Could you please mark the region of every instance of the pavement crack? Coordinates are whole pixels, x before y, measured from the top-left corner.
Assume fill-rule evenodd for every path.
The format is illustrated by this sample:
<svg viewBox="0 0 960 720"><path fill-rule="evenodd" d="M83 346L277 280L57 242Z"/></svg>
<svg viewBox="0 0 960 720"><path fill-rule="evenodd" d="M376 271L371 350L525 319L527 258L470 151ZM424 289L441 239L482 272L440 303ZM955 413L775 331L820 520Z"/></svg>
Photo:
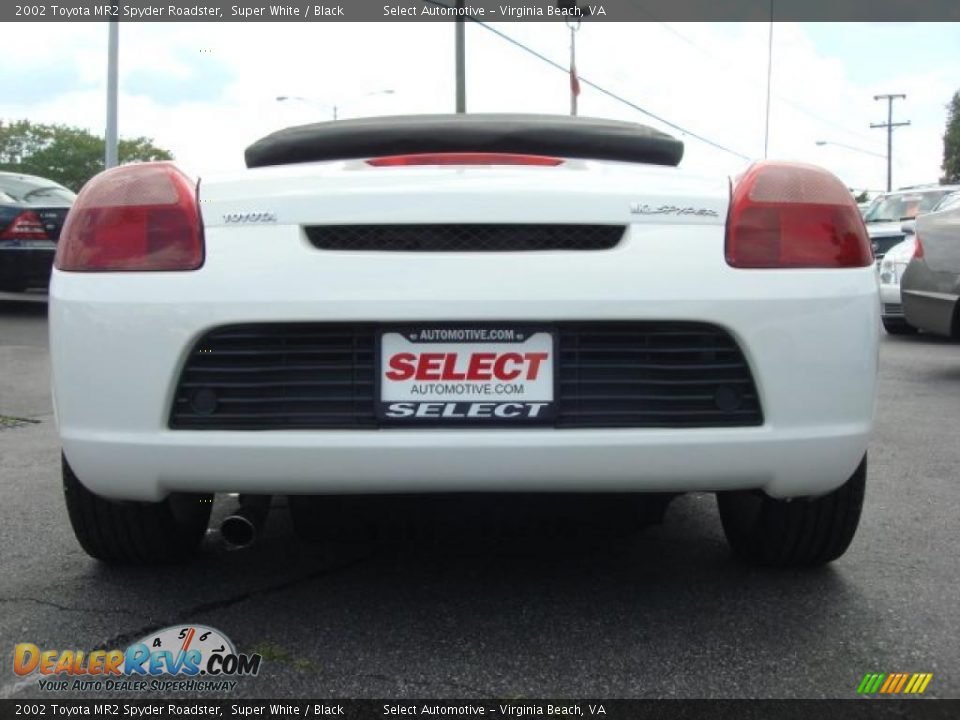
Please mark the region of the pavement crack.
<svg viewBox="0 0 960 720"><path fill-rule="evenodd" d="M221 599L194 605L168 617L164 620L145 625L133 630L123 632L113 636L96 646L94 650L107 650L125 646L129 643L139 639L160 627L167 627L190 621L197 615L223 609L252 599L288 589L304 583L351 569L367 560L369 556L363 556L334 566L323 568L271 585L246 591Z"/></svg>
<svg viewBox="0 0 960 720"><path fill-rule="evenodd" d="M115 614L138 615L135 611L118 608L114 609L109 609L100 607L94 608L73 607L42 599L23 596L25 597L0 597L0 603L34 603L40 605L51 607L58 610L66 612L74 612L96 614Z"/></svg>

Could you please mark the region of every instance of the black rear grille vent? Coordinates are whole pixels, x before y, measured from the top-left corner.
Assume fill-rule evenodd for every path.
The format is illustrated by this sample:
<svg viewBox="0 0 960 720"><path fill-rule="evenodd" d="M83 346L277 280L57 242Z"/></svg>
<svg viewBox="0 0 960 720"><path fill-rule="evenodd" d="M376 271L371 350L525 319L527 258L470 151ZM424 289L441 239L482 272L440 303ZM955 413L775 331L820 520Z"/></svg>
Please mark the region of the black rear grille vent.
<svg viewBox="0 0 960 720"><path fill-rule="evenodd" d="M183 368L170 416L172 429L266 430L273 429L372 429L380 426L375 414L376 338L380 327L371 323L264 323L223 327L212 331L196 342ZM705 427L739 427L762 425L763 415L751 371L737 343L726 331L713 325L691 322L583 322L548 323L558 334L558 354L556 360L556 414L553 424L558 428Z"/></svg>
<svg viewBox="0 0 960 720"><path fill-rule="evenodd" d="M315 248L326 250L391 252L516 252L566 250L594 251L611 249L621 242L626 227L617 225L461 224L406 225L349 225L309 226L305 228L308 239Z"/></svg>
<svg viewBox="0 0 960 720"><path fill-rule="evenodd" d="M171 422L172 428L218 429L362 428L375 426L374 407L374 334L372 326L345 324L286 323L227 327L211 332L197 343L183 371L174 403Z"/></svg>
<svg viewBox="0 0 960 720"><path fill-rule="evenodd" d="M582 428L593 427L708 427L762 425L762 413L751 373L739 347L728 333L716 326L686 322L586 322L561 324L559 328L559 409L556 427Z"/></svg>

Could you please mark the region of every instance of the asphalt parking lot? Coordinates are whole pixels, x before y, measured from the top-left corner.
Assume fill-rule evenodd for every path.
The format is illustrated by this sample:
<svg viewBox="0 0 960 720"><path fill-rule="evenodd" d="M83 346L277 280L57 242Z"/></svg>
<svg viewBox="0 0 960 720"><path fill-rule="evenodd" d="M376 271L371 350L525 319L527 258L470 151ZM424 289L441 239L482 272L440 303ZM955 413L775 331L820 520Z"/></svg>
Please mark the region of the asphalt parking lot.
<svg viewBox="0 0 960 720"><path fill-rule="evenodd" d="M877 426L871 448L867 499L859 532L846 556L828 568L805 572L756 570L734 561L727 550L712 495L685 496L671 504L665 523L625 539L587 531L577 537L456 533L363 546L315 546L293 539L282 497L275 500L264 540L246 550L231 550L213 530L195 563L185 567L143 570L104 567L86 556L73 539L61 497L58 445L52 415L44 297L0 296L0 415L28 421L0 424L0 650L0 697L44 697L34 678L18 679L10 663L14 643L27 642L55 649L123 647L149 631L182 622L206 623L227 633L241 649L264 654L262 673L239 684L233 694L242 697L712 697L855 697L856 685L866 672L933 672L927 696L960 697L960 617L956 599L960 580L960 489L956 478L960 462L960 344L927 337L883 337ZM231 500L218 497L214 513L221 514Z"/></svg>

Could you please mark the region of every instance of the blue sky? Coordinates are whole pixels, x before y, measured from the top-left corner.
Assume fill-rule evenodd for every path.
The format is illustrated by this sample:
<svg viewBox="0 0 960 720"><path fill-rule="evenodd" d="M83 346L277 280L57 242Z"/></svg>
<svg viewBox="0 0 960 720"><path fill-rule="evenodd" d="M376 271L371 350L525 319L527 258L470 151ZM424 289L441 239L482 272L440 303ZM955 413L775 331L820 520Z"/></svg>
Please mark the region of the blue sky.
<svg viewBox="0 0 960 720"><path fill-rule="evenodd" d="M452 29L448 24L239 23L122 23L120 133L153 137L195 172L242 167L243 148L258 137L282 126L330 118L333 103L341 116L451 111L454 102ZM896 115L913 123L895 132L895 185L928 182L938 179L946 102L960 87L960 24L880 23L846 24L778 23L774 26L773 89L769 143L770 156L825 165L852 186L879 189L885 181L884 160L840 145L885 152L885 134L868 126L885 119L885 105L872 99L876 93L905 92L908 100L896 104ZM754 159L763 155L768 24L650 23L585 23L578 36L578 69L584 77L690 130ZM0 54L0 118L68 123L103 132L106 27L98 23L47 23L7 33ZM567 112L567 77L478 26L468 26L468 108L473 111ZM498 28L562 64L567 61L569 36L561 23L499 23ZM688 138L684 166L703 173L738 173L746 160ZM581 113L659 124L585 86L580 102ZM299 95L305 100L277 103L276 95ZM44 53L36 52L36 38L44 38ZM817 147L817 139L836 144Z"/></svg>
<svg viewBox="0 0 960 720"><path fill-rule="evenodd" d="M960 63L960 23L864 23L852 28L850 23L816 23L804 23L803 27L820 52L843 58L850 78L857 82L870 82L877 78L894 77L902 74L922 73L933 66L953 64L954 68Z"/></svg>

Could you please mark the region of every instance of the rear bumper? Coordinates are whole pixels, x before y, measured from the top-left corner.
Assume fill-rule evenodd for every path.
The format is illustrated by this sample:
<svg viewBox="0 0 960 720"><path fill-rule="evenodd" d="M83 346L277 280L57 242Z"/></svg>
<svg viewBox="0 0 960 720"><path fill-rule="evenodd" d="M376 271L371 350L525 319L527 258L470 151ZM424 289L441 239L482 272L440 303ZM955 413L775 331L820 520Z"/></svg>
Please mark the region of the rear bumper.
<svg viewBox="0 0 960 720"><path fill-rule="evenodd" d="M932 272L924 262L913 260L904 274L901 292L905 318L910 324L922 330L950 338L957 329L958 305L960 298L957 293L960 288L960 280L953 274Z"/></svg>
<svg viewBox="0 0 960 720"><path fill-rule="evenodd" d="M922 330L950 338L953 334L959 299L956 295L916 290L906 290L904 294L903 304L905 316L910 325Z"/></svg>
<svg viewBox="0 0 960 720"><path fill-rule="evenodd" d="M274 493L390 493L444 491L677 491L761 488L776 496L816 495L838 487L853 472L866 450L873 415L879 321L876 273L873 267L844 271L736 271L722 260L722 228L681 226L636 231L616 250L593 253L544 253L529 257L489 255L320 252L310 247L295 228L249 228L228 238L228 230L208 228L206 266L193 273L72 274L54 271L50 309L55 404L64 452L80 480L95 492L117 498L158 499L172 491L228 491ZM724 328L737 340L751 368L765 416L762 426L715 429L434 429L215 431L169 430L170 408L181 366L197 338L216 326L255 322L407 322L442 321L669 320L708 322ZM272 248L270 263L263 260L265 246Z"/></svg>
<svg viewBox="0 0 960 720"><path fill-rule="evenodd" d="M903 311L900 284L880 284L880 298L882 309L882 317L885 319L903 319Z"/></svg>
<svg viewBox="0 0 960 720"><path fill-rule="evenodd" d="M52 267L56 246L51 243L51 247L38 248L16 247L4 247L0 243L0 282L21 284L27 287L41 287L45 288L49 285Z"/></svg>
<svg viewBox="0 0 960 720"><path fill-rule="evenodd" d="M832 489L850 476L866 449L866 423L791 430L768 428L669 430L426 430L242 432L194 432L112 433L109 437L76 431L63 435L64 450L73 468L81 467L84 483L99 493L155 499L173 491L309 494L314 493L382 493L482 491L516 492L709 491L758 487L775 496L815 495Z"/></svg>

